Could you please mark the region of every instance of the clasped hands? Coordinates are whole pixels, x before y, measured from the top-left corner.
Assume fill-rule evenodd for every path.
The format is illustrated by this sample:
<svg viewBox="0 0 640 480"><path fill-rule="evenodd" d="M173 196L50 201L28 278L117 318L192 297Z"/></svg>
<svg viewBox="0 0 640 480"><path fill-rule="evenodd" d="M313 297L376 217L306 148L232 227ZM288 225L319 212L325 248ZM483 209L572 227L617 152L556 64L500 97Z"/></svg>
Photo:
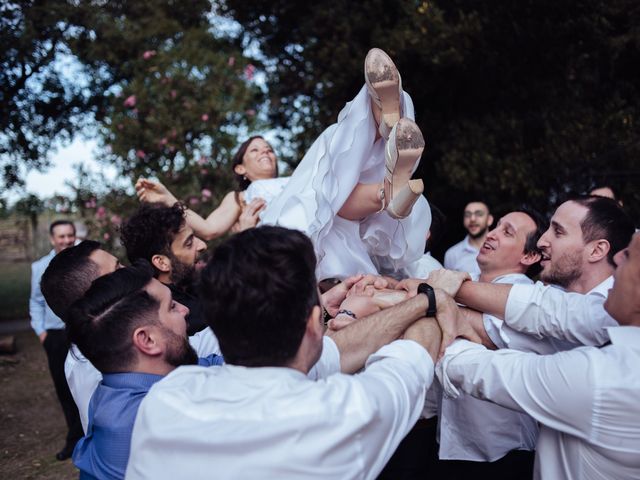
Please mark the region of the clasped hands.
<svg viewBox="0 0 640 480"><path fill-rule="evenodd" d="M443 355L445 350L456 338L461 337L480 344L482 339L465 320L453 297L456 295L462 283L471 279L468 273L442 269L431 272L429 279L407 279L399 281L386 277L371 275L360 275L348 278L323 294L323 305L332 318L327 325L330 330L340 330L353 322L415 296L420 283L429 283L435 290L437 310L436 319L442 331L442 340L439 356ZM339 310L349 312L338 315Z"/></svg>

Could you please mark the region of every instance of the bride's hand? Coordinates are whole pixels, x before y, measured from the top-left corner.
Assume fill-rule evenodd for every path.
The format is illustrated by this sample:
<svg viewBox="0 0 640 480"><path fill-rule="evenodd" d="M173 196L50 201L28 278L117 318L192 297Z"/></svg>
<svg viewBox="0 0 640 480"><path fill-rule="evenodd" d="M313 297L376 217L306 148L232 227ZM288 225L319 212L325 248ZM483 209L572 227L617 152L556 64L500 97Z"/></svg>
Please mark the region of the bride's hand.
<svg viewBox="0 0 640 480"><path fill-rule="evenodd" d="M169 207L174 205L177 201L176 197L161 183L142 178L139 178L135 185L136 193L140 201L151 203L161 203Z"/></svg>

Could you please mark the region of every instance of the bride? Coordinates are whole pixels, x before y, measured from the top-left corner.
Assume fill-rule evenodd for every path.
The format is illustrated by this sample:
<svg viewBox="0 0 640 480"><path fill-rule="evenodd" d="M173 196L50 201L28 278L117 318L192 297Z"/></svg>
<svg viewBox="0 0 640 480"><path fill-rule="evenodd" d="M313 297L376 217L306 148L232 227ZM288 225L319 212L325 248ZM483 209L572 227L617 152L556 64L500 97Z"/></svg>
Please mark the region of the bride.
<svg viewBox="0 0 640 480"><path fill-rule="evenodd" d="M358 273L394 273L422 256L430 219L429 205L422 195L423 185L421 180L410 180L424 148L424 138L414 121L413 104L408 94L402 91L401 78L392 60L381 49L371 49L365 60L365 84L355 98L345 106L338 116L338 121L325 130L312 145L290 178L277 176L276 157L268 143L261 137L252 137L243 143L234 157L233 168L243 191L228 193L218 208L205 219L188 209L186 213L187 221L197 235L209 239L226 233L241 216L244 207L246 216L259 215L261 224L279 225L303 231L311 238L318 258L317 279L341 278ZM142 178L135 186L140 200L171 205L178 200L162 185Z"/></svg>

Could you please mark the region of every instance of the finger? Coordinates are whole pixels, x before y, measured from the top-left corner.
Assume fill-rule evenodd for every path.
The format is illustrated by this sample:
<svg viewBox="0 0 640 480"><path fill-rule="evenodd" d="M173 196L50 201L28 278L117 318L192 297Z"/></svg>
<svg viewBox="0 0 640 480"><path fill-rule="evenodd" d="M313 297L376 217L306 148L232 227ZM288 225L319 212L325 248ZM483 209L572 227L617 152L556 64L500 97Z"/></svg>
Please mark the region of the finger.
<svg viewBox="0 0 640 480"><path fill-rule="evenodd" d="M376 287L371 285L365 287L362 293L362 295L372 297L374 294L376 290Z"/></svg>
<svg viewBox="0 0 640 480"><path fill-rule="evenodd" d="M376 287L374 288L382 289L387 287L388 286L388 282L386 279L382 278L377 278L376 280L375 278L373 285Z"/></svg>
<svg viewBox="0 0 640 480"><path fill-rule="evenodd" d="M349 289L359 281L363 278L363 274L357 274L359 275L352 276L345 279L342 283L343 287L347 289L348 290Z"/></svg>

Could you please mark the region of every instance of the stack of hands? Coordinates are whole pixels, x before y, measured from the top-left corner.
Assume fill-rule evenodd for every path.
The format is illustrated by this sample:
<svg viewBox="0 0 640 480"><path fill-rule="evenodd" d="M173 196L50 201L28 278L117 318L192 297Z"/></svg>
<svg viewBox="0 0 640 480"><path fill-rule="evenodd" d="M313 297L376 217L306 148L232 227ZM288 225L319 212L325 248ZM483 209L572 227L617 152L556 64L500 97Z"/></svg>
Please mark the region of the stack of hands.
<svg viewBox="0 0 640 480"><path fill-rule="evenodd" d="M332 318L327 325L329 331L337 331L360 319L397 304L416 295L418 286L422 283L427 283L434 288L437 306L436 319L442 331L442 340L439 356L443 355L445 350L456 338L461 337L477 343L482 343L481 338L466 320L454 299L462 284L471 279L469 273L442 269L431 272L427 279L407 279L398 281L391 278L371 275L361 275L350 277L329 290L322 295L323 306Z"/></svg>

